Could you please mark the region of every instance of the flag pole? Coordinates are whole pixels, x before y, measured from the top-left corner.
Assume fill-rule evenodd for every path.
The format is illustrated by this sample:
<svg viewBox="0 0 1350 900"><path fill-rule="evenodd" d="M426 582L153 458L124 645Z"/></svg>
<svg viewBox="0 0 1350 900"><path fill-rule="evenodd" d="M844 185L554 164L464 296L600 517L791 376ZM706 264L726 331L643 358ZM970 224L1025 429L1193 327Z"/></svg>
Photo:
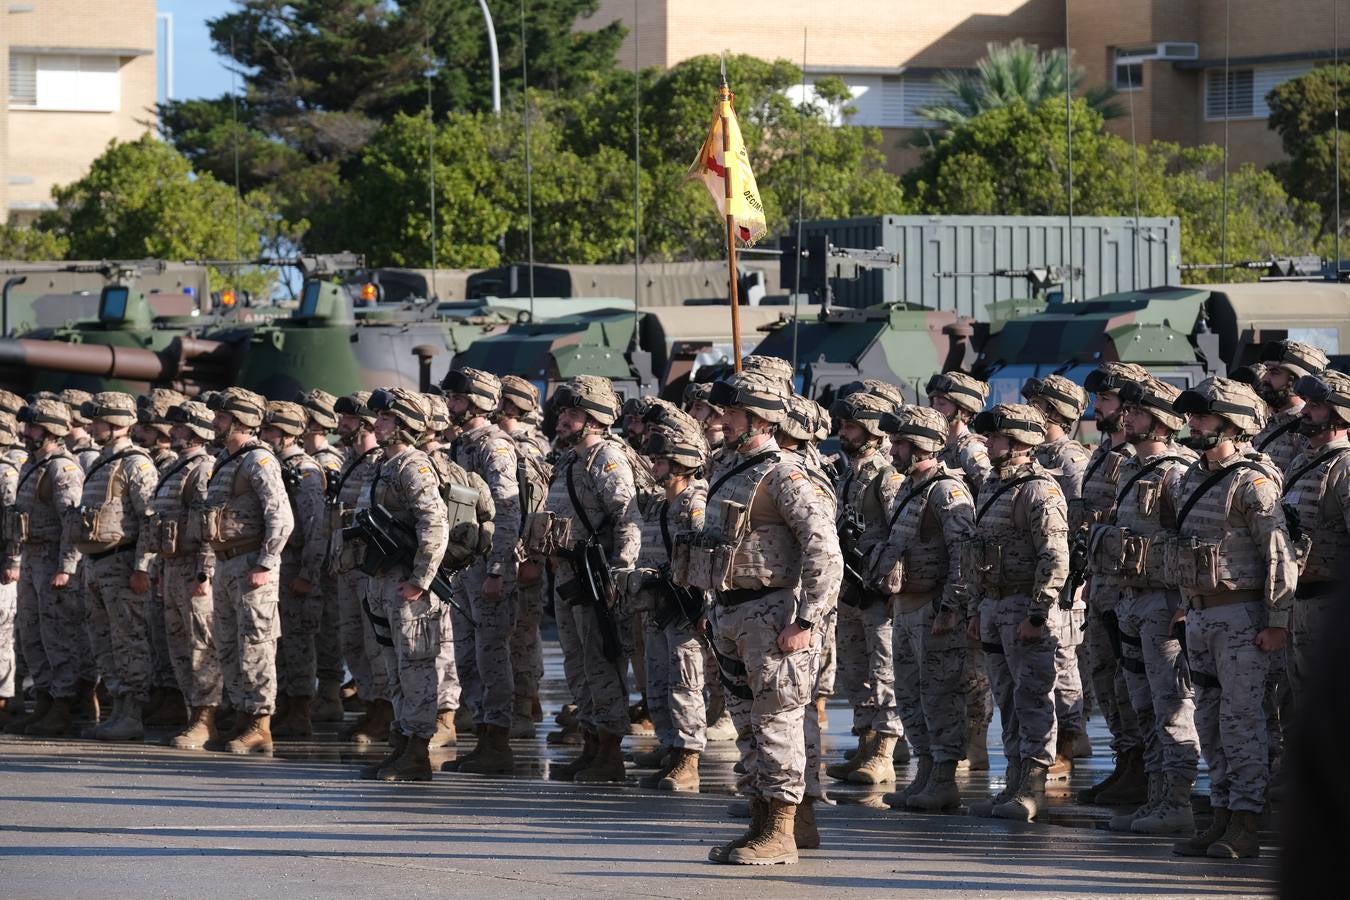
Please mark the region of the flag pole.
<svg viewBox="0 0 1350 900"><path fill-rule="evenodd" d="M719 90L719 109L721 117L723 152L723 176L726 204L726 234L729 274L729 292L732 332L734 372L741 372L741 343L735 236L735 216L732 210L733 189L731 173L735 162L731 157L730 124L727 113L734 98L727 80L724 53L721 63L721 80Z"/></svg>

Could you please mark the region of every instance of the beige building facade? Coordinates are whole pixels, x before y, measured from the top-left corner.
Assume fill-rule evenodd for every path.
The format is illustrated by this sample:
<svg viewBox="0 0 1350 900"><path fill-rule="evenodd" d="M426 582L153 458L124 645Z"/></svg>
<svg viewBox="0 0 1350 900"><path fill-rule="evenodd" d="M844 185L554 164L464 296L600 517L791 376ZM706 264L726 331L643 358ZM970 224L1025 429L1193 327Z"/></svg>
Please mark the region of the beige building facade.
<svg viewBox="0 0 1350 900"><path fill-rule="evenodd" d="M0 217L25 224L51 205L51 188L80 178L111 140L134 140L152 126L156 99L156 12L154 0L8 0L0 8L0 95L8 100L0 110Z"/></svg>
<svg viewBox="0 0 1350 900"><path fill-rule="evenodd" d="M891 165L901 170L918 159L911 140L932 126L916 110L944 98L935 77L945 69L970 69L985 53L988 42L1007 43L1018 38L1047 50L1068 44L1089 85L1113 84L1121 91L1120 106L1133 114L1134 133L1141 142L1159 139L1187 144L1222 143L1226 118L1233 161L1267 164L1282 157L1278 136L1267 128L1265 96L1276 85L1331 61L1335 40L1329 0L1067 0L950 0L941 4L911 0L847 0L832 5L814 0L746 0L712 7L702 0L601 0L594 27L619 19L636 32L637 64L665 68L696 55L727 51L802 63L805 31L807 82L826 75L841 76L853 91L856 111L848 123L882 128ZM619 55L625 66L634 65L634 35L630 33ZM1110 123L1110 130L1128 138L1132 121L1127 115Z"/></svg>

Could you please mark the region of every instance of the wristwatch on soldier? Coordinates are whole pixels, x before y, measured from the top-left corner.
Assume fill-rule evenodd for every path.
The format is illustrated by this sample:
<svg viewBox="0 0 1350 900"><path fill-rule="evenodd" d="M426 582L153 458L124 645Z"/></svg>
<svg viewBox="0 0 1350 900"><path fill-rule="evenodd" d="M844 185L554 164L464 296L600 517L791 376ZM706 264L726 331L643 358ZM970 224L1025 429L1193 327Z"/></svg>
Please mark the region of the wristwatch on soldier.
<svg viewBox="0 0 1350 900"><path fill-rule="evenodd" d="M814 623L801 617L796 617L793 624L795 624L800 630L811 632L814 628Z"/></svg>

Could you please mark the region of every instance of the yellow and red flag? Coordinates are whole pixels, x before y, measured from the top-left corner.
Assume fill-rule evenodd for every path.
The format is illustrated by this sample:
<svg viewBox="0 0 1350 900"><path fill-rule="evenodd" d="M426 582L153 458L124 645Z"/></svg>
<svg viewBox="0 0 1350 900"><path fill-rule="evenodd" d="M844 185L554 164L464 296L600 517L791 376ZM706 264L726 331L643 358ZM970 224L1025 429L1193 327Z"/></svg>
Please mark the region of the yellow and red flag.
<svg viewBox="0 0 1350 900"><path fill-rule="evenodd" d="M744 245L751 246L767 232L764 209L729 94L718 101L714 111L711 128L687 176L691 180L700 180L706 186L722 216L734 215L737 235ZM729 138L724 154L724 127ZM731 189L726 189L729 176Z"/></svg>

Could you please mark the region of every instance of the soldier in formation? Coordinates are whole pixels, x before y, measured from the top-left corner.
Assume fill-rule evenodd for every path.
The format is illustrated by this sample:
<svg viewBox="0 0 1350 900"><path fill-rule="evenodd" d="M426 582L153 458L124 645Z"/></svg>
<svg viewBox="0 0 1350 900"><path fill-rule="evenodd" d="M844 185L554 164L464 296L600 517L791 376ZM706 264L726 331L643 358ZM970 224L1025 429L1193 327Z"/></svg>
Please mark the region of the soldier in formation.
<svg viewBox="0 0 1350 900"><path fill-rule="evenodd" d="M975 813L1030 821L1043 810L1046 779L1086 751L1080 670L1086 665L1116 756L1113 773L1078 799L1116 807L1111 829L1175 837L1178 855L1237 858L1259 855L1258 829L1277 770L1280 735L1310 675L1350 537L1350 376L1326 369L1326 355L1302 342L1267 344L1255 385L1214 377L1184 392L1135 365L1104 361L1080 386L1057 374L1027 381L1022 403L988 406L989 386L960 371L933 376L921 407L880 381L845 385L830 411L794 392L791 367L772 357L746 357L742 371L686 389L681 407L658 399L629 403L628 443L610 434L624 407L608 379L580 375L555 391L556 441L543 438L539 390L522 378L460 368L428 395L401 388L336 397L314 390L280 402L234 387L199 402L158 389L140 401L116 392L0 396L0 521L7 557L0 579L0 712L11 733L138 741L162 712L177 714L171 746L255 754L339 717L339 680L350 671L358 714L340 738L389 748L362 776L387 781L430 781L430 749L456 742L456 710L472 714L475 746L441 768L459 775L512 773L512 738L533 737L542 667L540 615L554 606L580 754L549 775L579 782L625 782L630 685L644 693L659 747L633 759L656 790L695 791L719 706L733 723L749 828L708 855L719 864L783 864L822 844L814 806L823 801L821 710L840 670L859 746L827 774L872 785L893 782L903 734L917 757L913 777L883 800L893 808L932 813L960 808L958 765L988 766L983 740L993 705L999 706L1007 780L995 797L969 803ZM1203 756L1209 773L1213 822L1197 833L1191 798ZM1100 442L1090 451L1073 437L1091 396ZM843 455L823 457L819 442L837 429ZM19 656L31 681L32 708L20 701ZM1271 677L1288 651L1289 678Z"/></svg>

